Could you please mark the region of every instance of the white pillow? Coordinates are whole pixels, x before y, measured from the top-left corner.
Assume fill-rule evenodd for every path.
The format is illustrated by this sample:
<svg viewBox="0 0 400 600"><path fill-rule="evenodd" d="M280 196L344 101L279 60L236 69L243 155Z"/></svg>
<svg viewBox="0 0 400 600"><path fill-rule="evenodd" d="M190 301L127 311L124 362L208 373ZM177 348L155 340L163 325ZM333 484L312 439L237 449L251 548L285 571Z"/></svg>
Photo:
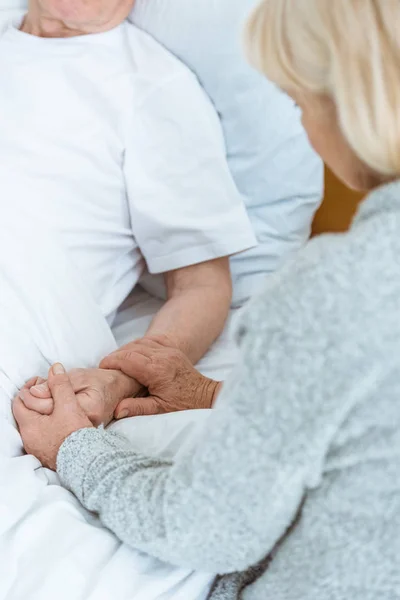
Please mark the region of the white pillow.
<svg viewBox="0 0 400 600"><path fill-rule="evenodd" d="M175 54L194 71L213 102L220 116L225 135L229 165L237 186L242 193L259 242L258 247L232 258L231 262L234 285L234 304L241 303L253 293L265 274L278 268L287 257L305 243L309 236L313 215L321 200L323 185L323 168L320 160L311 149L300 123L300 112L289 98L252 69L245 61L242 45L242 30L246 17L259 0L137 0L131 15L132 22L148 32Z"/></svg>
<svg viewBox="0 0 400 600"><path fill-rule="evenodd" d="M0 0L0 10L7 11L12 11L21 9L26 9L28 4L28 0Z"/></svg>

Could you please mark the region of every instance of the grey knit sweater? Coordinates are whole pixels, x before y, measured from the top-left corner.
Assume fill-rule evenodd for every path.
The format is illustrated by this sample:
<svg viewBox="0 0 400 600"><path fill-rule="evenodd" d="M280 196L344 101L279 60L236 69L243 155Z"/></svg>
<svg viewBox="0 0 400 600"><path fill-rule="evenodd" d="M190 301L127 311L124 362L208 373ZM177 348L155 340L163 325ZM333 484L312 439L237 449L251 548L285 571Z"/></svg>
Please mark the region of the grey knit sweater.
<svg viewBox="0 0 400 600"><path fill-rule="evenodd" d="M216 580L211 596L215 600L400 600L400 182L380 188L366 200L349 234L323 236L311 242L291 265L269 279L263 293L251 302L237 334L243 356L223 390L199 442L179 455L174 463L135 454L122 436L94 429L79 430L65 441L58 454L58 471L64 484L122 540L161 559L182 566L224 574Z"/></svg>

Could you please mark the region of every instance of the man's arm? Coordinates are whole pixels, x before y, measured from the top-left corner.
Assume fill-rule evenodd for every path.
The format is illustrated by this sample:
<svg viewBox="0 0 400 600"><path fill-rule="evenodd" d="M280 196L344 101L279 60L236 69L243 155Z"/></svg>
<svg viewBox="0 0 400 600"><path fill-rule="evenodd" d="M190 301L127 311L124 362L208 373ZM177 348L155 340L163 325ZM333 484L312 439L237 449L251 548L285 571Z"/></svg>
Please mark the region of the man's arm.
<svg viewBox="0 0 400 600"><path fill-rule="evenodd" d="M195 364L203 355L221 332L228 314L232 293L232 289L228 258L220 258L165 273L168 300L154 318L145 336L182 351ZM136 400L135 396L141 395L142 385L115 370L106 384L101 369L76 370L71 375L75 393L80 393L81 406L93 417L92 422L108 423L110 406L114 405L111 414L115 411L115 417L119 418L147 413L141 403L141 399ZM44 414L52 413L53 402L47 382L40 382L39 387L24 386L23 397L26 406ZM122 348L128 352L136 346L133 341ZM108 368L106 359L101 364L101 368ZM150 415L156 410L150 408ZM44 405L42 410L38 401Z"/></svg>
<svg viewBox="0 0 400 600"><path fill-rule="evenodd" d="M165 274L168 301L151 324L147 335L168 336L172 344L182 350L195 362L201 357L221 331L228 313L232 293L228 257L254 246L257 242L241 196L236 187L226 161L226 152L221 125L214 108L192 73L183 68L175 68L176 75L164 78L156 89L135 109L133 125L129 132L123 166L133 235L151 274Z"/></svg>
<svg viewBox="0 0 400 600"><path fill-rule="evenodd" d="M182 350L194 364L202 357L221 332L227 318L232 295L232 286L228 258L224 257L168 272L164 275L167 291L167 301L154 318L145 336L162 338L169 346Z"/></svg>
<svg viewBox="0 0 400 600"><path fill-rule="evenodd" d="M171 271L165 274L167 293L167 301L154 318L144 338L181 351L195 364L205 353L221 332L227 318L232 295L232 286L228 258L224 257ZM154 414L166 411L165 407L140 396L141 385L137 383L137 392L130 397L124 399L117 406L114 413L115 418L119 419L133 416ZM196 408L209 408L210 404L200 405L190 398L189 402L172 403L169 407L170 411ZM132 341L118 351L125 354L134 353L138 342ZM113 359L112 354L100 363L101 368L109 369L109 361Z"/></svg>

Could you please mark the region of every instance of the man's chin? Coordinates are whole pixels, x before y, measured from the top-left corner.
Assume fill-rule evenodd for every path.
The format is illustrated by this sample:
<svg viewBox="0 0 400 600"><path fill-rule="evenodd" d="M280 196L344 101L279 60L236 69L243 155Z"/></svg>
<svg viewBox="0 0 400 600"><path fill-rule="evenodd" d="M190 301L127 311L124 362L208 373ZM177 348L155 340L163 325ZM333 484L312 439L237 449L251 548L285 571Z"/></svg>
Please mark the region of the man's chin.
<svg viewBox="0 0 400 600"><path fill-rule="evenodd" d="M133 0L99 0L88 3L78 0L39 0L40 11L45 19L53 20L56 22L62 23L66 30L73 32L77 35L82 34L88 34L105 32L116 27L124 21L130 13L134 4Z"/></svg>

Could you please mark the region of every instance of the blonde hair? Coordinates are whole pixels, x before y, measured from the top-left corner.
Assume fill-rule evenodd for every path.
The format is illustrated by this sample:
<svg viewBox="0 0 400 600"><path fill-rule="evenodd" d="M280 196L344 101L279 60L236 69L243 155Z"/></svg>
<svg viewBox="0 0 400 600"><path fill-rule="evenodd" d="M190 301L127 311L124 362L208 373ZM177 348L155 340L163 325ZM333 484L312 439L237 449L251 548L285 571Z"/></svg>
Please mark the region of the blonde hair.
<svg viewBox="0 0 400 600"><path fill-rule="evenodd" d="M248 55L253 65L284 90L293 90L296 94L307 92L322 96L329 96L335 104L339 122L344 137L357 156L374 171L385 176L400 176L400 0L263 0L251 16L246 29L246 39Z"/></svg>

